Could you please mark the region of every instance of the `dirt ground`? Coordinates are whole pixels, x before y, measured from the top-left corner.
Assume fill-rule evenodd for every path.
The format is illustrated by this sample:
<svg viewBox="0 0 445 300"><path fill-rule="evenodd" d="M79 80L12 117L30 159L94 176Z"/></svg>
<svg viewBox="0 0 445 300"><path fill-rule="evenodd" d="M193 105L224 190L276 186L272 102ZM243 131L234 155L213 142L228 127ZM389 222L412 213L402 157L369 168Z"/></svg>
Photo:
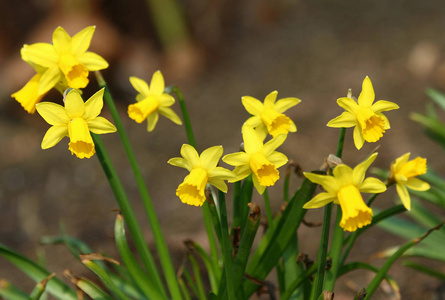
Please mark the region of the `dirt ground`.
<svg viewBox="0 0 445 300"><path fill-rule="evenodd" d="M423 135L420 126L408 119L411 112L423 112L430 101L424 93L426 86L445 90L445 1L304 1L290 0L212 1L182 0L190 34L190 42L167 52L158 38L146 3L140 0L120 1L88 1L80 5L74 1L23 2L3 1L0 20L0 242L32 258L44 252L48 268L59 275L66 268L88 276L87 271L73 259L63 246L39 246L40 236L58 234L61 223L69 234L85 241L97 252L106 252L112 257L117 257L113 236L116 203L96 158L81 160L69 155L66 138L53 148L41 151L40 142L49 126L37 115L28 115L10 96L32 76L33 70L19 58L20 47L25 43L50 42L52 32L59 24L72 35L88 25L97 25L91 49L109 61L111 67L103 72L114 96L146 181L168 244L178 266L184 253L183 240L189 237L206 246L206 239L200 209L182 204L175 195L175 189L187 173L166 163L169 158L178 156L181 145L186 142L185 130L162 117L153 133L147 133L145 125L138 125L126 116L126 107L134 101L135 93L128 81L128 76L136 76L149 80L155 70L161 69L168 85L174 84L180 87L187 103L200 151L212 145L224 145L224 153L236 152L241 141L240 127L248 116L241 104L241 97L247 95L263 100L268 93L277 89L279 97L298 97L303 101L288 113L298 127L298 132L290 135L280 150L307 171L317 169L328 154L335 152L338 130L325 127L327 122L342 112L334 100L345 95L349 87L357 97L365 75L371 77L377 98L396 102L401 109L387 112L392 127L377 144L366 144L360 152L353 147L352 130L348 130L343 158L347 164L355 165L379 144L379 156L374 165L384 169L397 157L407 152L428 158L428 165L444 175L443 150ZM117 168L151 247L153 246L142 204L117 134L102 136ZM389 272L399 284L403 299L434 299L441 283L398 264ZM359 240L350 258L365 260L376 252L404 241L375 228ZM354 291L371 281L372 274L357 272L344 277L337 285L335 299L353 299ZM302 227L299 233L301 251L315 258L319 240L319 228ZM6 278L29 291L33 283L8 263L0 258L0 278ZM398 200L393 190L375 201L376 207L388 207ZM272 209L276 212L280 208L281 183L271 190ZM322 209L308 213L308 221L322 221ZM84 94L89 96L97 90L94 76ZM45 100L61 103L60 94L49 93ZM381 292L374 299L395 299ZM295 190L300 180L294 176L292 184ZM255 201L262 205L262 199L256 196ZM102 114L109 118L106 108ZM377 266L384 261L374 260ZM436 264L444 272L445 266Z"/></svg>

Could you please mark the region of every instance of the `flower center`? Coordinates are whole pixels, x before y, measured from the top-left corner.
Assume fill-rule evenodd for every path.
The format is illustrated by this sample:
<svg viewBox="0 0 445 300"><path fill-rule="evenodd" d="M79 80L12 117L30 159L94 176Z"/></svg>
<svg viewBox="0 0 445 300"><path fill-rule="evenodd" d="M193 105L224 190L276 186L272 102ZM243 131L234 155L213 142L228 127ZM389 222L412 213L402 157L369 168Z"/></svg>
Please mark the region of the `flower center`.
<svg viewBox="0 0 445 300"><path fill-rule="evenodd" d="M86 69L84 65L78 62L76 58L72 54L68 53L60 56L59 60L58 65L62 72L63 72L70 87L77 89L86 87L89 81L88 78L89 73L88 69Z"/></svg>
<svg viewBox="0 0 445 300"><path fill-rule="evenodd" d="M402 175L407 179L415 177L421 175L425 174L427 172L427 168L426 159L419 157L418 157L414 159L410 161L409 161L401 167L397 173L397 175Z"/></svg>
<svg viewBox="0 0 445 300"><path fill-rule="evenodd" d="M287 134L291 125L291 121L286 115L278 113L277 111L271 108L266 108L262 111L261 116L261 118L263 122L267 127L269 133L274 137L275 137L280 134Z"/></svg>
<svg viewBox="0 0 445 300"><path fill-rule="evenodd" d="M384 121L381 117L376 114L368 107L361 107L357 112L357 119L362 131L363 138L368 142L375 142L379 140L383 135L384 131Z"/></svg>
<svg viewBox="0 0 445 300"><path fill-rule="evenodd" d="M357 187L353 185L343 186L338 192L337 195L341 208L342 212L342 218L340 222L340 226L346 231L350 231L351 232L356 231L357 228L361 228L371 223L371 221L373 214L372 210L365 204L359 191Z"/></svg>
<svg viewBox="0 0 445 300"><path fill-rule="evenodd" d="M198 206L202 206L206 199L205 194L205 189L208 179L208 175L206 170L202 168L198 167L193 169L190 174L186 176L183 183L179 185L176 191L176 195L180 198L182 202L191 205Z"/></svg>
<svg viewBox="0 0 445 300"><path fill-rule="evenodd" d="M148 116L149 115L157 110L159 106L159 102L158 97L157 97L153 95L147 97L139 102L134 104L131 104L128 108L128 113L129 117L136 121L138 123L142 123Z"/></svg>
<svg viewBox="0 0 445 300"><path fill-rule="evenodd" d="M79 118L73 118L68 124L68 132L70 140L69 145L69 150L79 158L83 159L84 158L89 158L94 155L95 151L94 143L91 136L88 126L86 122L83 118L77 117Z"/></svg>
<svg viewBox="0 0 445 300"><path fill-rule="evenodd" d="M257 153L250 156L250 165L251 169L256 176L260 185L263 186L273 186L275 182L279 179L279 173L276 168L274 164L273 164L260 152Z"/></svg>

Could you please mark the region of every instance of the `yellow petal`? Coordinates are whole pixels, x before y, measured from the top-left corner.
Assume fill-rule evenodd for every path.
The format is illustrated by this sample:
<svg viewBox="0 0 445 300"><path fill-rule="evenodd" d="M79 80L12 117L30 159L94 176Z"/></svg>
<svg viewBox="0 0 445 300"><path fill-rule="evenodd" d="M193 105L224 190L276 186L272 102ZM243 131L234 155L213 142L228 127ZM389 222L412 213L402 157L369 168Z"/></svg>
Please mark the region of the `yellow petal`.
<svg viewBox="0 0 445 300"><path fill-rule="evenodd" d="M132 77L129 78L130 82L135 90L141 94L145 97L150 93L150 90L148 84L143 80L137 77L132 76Z"/></svg>
<svg viewBox="0 0 445 300"><path fill-rule="evenodd" d="M54 48L56 52L60 55L65 54L63 53L71 52L71 38L67 33L62 27L57 27L53 33L52 39Z"/></svg>
<svg viewBox="0 0 445 300"><path fill-rule="evenodd" d="M383 111L388 111L392 110L400 108L399 107L398 105L392 102L383 100L379 100L371 106L371 108L375 113L379 113Z"/></svg>
<svg viewBox="0 0 445 300"><path fill-rule="evenodd" d="M51 125L59 126L64 125L62 126L67 126L69 119L64 108L60 105L50 102L41 102L36 105L36 108L38 112L43 118L45 121Z"/></svg>
<svg viewBox="0 0 445 300"><path fill-rule="evenodd" d="M353 176L352 178L353 171L350 167L344 164L339 164L341 165L336 166L333 171L333 174L340 186L344 186L352 184L352 182Z"/></svg>
<svg viewBox="0 0 445 300"><path fill-rule="evenodd" d="M358 98L358 105L368 107L372 105L372 104L375 99L375 95L373 87L371 81L367 75L363 82L362 86L362 90Z"/></svg>
<svg viewBox="0 0 445 300"><path fill-rule="evenodd" d="M168 163L174 166L175 166L187 169L189 171L193 170L192 169L191 167L185 159L181 157L176 157L169 160Z"/></svg>
<svg viewBox="0 0 445 300"><path fill-rule="evenodd" d="M260 195L262 195L264 192L266 188L266 186L262 186L259 182L256 176L254 175L253 174L252 180L255 187Z"/></svg>
<svg viewBox="0 0 445 300"><path fill-rule="evenodd" d="M56 65L58 61L59 57L52 44L44 43L36 43L31 45L24 45L21 52L23 60L30 61L35 64L48 68L50 68Z"/></svg>
<svg viewBox="0 0 445 300"><path fill-rule="evenodd" d="M262 151L263 154L267 157L273 153L277 148L283 144L287 137L287 135L283 134L281 134L276 137L272 139L265 144L264 145Z"/></svg>
<svg viewBox="0 0 445 300"><path fill-rule="evenodd" d="M370 224L372 219L373 213L371 209L365 204L357 187L349 185L340 189L337 195L341 207L342 213L342 218L339 225L346 231L350 231L351 232L356 231L357 228L361 228L365 226Z"/></svg>
<svg viewBox="0 0 445 300"><path fill-rule="evenodd" d="M222 167L217 167L211 170L208 170L209 183L212 184L211 180L233 180L237 178L237 176L231 171Z"/></svg>
<svg viewBox="0 0 445 300"><path fill-rule="evenodd" d="M274 91L267 95L264 101L264 107L267 108L273 108L277 97L278 92L276 91Z"/></svg>
<svg viewBox="0 0 445 300"><path fill-rule="evenodd" d="M84 119L87 120L96 118L100 113L103 107L103 97L105 89L103 88L97 92L90 97L85 103L85 110L83 116Z"/></svg>
<svg viewBox="0 0 445 300"><path fill-rule="evenodd" d="M409 178L406 184L406 186L410 189L418 191L425 191L430 189L430 185L426 182L423 181L417 178Z"/></svg>
<svg viewBox="0 0 445 300"><path fill-rule="evenodd" d="M182 122L180 118L172 109L165 107L159 107L158 112L165 117L169 119L176 124L181 125L182 125Z"/></svg>
<svg viewBox="0 0 445 300"><path fill-rule="evenodd" d="M31 114L35 112L36 108L36 104L39 103L46 93L38 96L38 88L41 76L41 74L37 73L27 82L23 88L11 95L15 99L16 99L27 112Z"/></svg>
<svg viewBox="0 0 445 300"><path fill-rule="evenodd" d="M37 93L40 95L45 94L56 85L58 81L60 81L63 75L60 71L59 67L56 65L46 70L42 75L40 79L39 85Z"/></svg>
<svg viewBox="0 0 445 300"><path fill-rule="evenodd" d="M289 98L284 98L277 101L274 105L275 110L280 113L283 113L290 108L300 103L301 101L300 99L292 97L287 97Z"/></svg>
<svg viewBox="0 0 445 300"><path fill-rule="evenodd" d="M65 99L65 106L66 114L67 114L69 118L79 118L83 116L85 112L85 104L78 91L74 90L71 90L67 95Z"/></svg>
<svg viewBox="0 0 445 300"><path fill-rule="evenodd" d="M249 157L250 157L247 153L243 152L236 152L238 153L234 153L226 155L222 158L223 161L228 164L236 167L237 166L245 165L249 163Z"/></svg>
<svg viewBox="0 0 445 300"><path fill-rule="evenodd" d="M257 99L250 96L245 96L243 97L242 98L242 103L246 110L252 115L259 115L262 111L264 107L263 103Z"/></svg>
<svg viewBox="0 0 445 300"><path fill-rule="evenodd" d="M134 120L138 123L142 123L148 116L152 114L156 114L157 116L157 112L159 105L159 103L156 96L150 96L137 103L129 105L128 110L128 114L130 118ZM152 117L152 122L154 119L154 117Z"/></svg>
<svg viewBox="0 0 445 300"><path fill-rule="evenodd" d="M244 148L246 153L248 153L248 154L257 152L261 150L263 146L263 143L259 136L252 127L245 125L242 128L242 133L244 144Z"/></svg>
<svg viewBox="0 0 445 300"><path fill-rule="evenodd" d="M186 144L184 144L181 148L180 152L182 157L185 159L192 168L196 167L200 167L200 159L198 154L196 150L193 146Z"/></svg>
<svg viewBox="0 0 445 300"><path fill-rule="evenodd" d="M360 192L369 193L382 193L386 191L387 189L386 185L378 179L370 177L371 178L366 178L358 187L360 191Z"/></svg>
<svg viewBox="0 0 445 300"><path fill-rule="evenodd" d="M407 210L409 210L411 209L411 205L410 196L407 189L405 185L399 184L397 184L396 187L397 192L403 204Z"/></svg>
<svg viewBox="0 0 445 300"><path fill-rule="evenodd" d="M205 187L208 181L207 172L201 168L194 168L190 173L190 174L186 176L183 183L179 185L178 189L176 191L176 195L180 198L182 202L191 205L198 206L202 206L206 199L205 194Z"/></svg>
<svg viewBox="0 0 445 300"><path fill-rule="evenodd" d="M262 122L261 118L258 114L257 116L253 116L248 119L244 124L256 129L257 131L261 125L263 128L260 130L264 130L267 136L268 132L266 127Z"/></svg>
<svg viewBox="0 0 445 300"><path fill-rule="evenodd" d="M279 152L274 151L271 155L268 156L268 160L276 166L276 168L278 168L284 165L288 162L288 158L283 154Z"/></svg>
<svg viewBox="0 0 445 300"><path fill-rule="evenodd" d="M250 156L250 167L252 171L256 177L260 185L265 186L273 186L279 178L279 173L275 165L270 162L263 154L258 152Z"/></svg>
<svg viewBox="0 0 445 300"><path fill-rule="evenodd" d="M337 104L341 107L345 109L347 111L353 114L355 114L359 107L357 103L351 98L346 97L342 97L342 98L337 99Z"/></svg>
<svg viewBox="0 0 445 300"><path fill-rule="evenodd" d="M90 45L92 37L95 31L95 26L90 26L75 34L71 39L71 51L74 56L78 56L86 52Z"/></svg>
<svg viewBox="0 0 445 300"><path fill-rule="evenodd" d="M219 190L225 193L227 193L228 189L227 185L224 181L224 180L219 179L215 179L209 178L208 183L214 186Z"/></svg>
<svg viewBox="0 0 445 300"><path fill-rule="evenodd" d="M410 156L410 152L409 152L399 157L391 164L391 168L392 172L397 173L402 167L403 166L408 162Z"/></svg>
<svg viewBox="0 0 445 300"><path fill-rule="evenodd" d="M365 174L370 165L373 163L376 158L378 154L379 153L372 153L367 159L356 166L353 170L352 177L353 177L352 181L355 186L356 186L360 185L363 181L365 177Z"/></svg>
<svg viewBox="0 0 445 300"><path fill-rule="evenodd" d="M87 121L88 127L90 131L96 134L101 134L112 133L117 131L116 127L110 122L106 119L102 117L96 117L96 118L88 120Z"/></svg>
<svg viewBox="0 0 445 300"><path fill-rule="evenodd" d="M53 126L49 128L49 129L46 133L41 144L41 148L43 149L47 149L52 147L58 143L63 138L68 135L68 130L67 126Z"/></svg>
<svg viewBox="0 0 445 300"><path fill-rule="evenodd" d="M235 179L229 180L229 182L236 182L244 179L249 176L252 172L248 163L247 165L243 165L235 167L235 168L233 171L233 173L238 177Z"/></svg>
<svg viewBox="0 0 445 300"><path fill-rule="evenodd" d="M147 116L147 130L148 132L152 132L157 124L157 123L159 119L159 115L157 111L155 111Z"/></svg>
<svg viewBox="0 0 445 300"><path fill-rule="evenodd" d="M361 129L359 125L358 125L354 128L353 135L354 143L355 147L359 150L363 147L364 143L365 140L364 140Z"/></svg>
<svg viewBox="0 0 445 300"><path fill-rule="evenodd" d="M89 158L94 155L95 151L95 147L87 124L85 120L79 117L71 120L68 125L68 132L70 140L69 146L69 150L79 158L83 159L84 158Z"/></svg>
<svg viewBox="0 0 445 300"><path fill-rule="evenodd" d="M164 91L165 87L164 79L162 74L161 71L158 70L153 74L150 85L150 92L156 95L162 95Z"/></svg>
<svg viewBox="0 0 445 300"><path fill-rule="evenodd" d="M329 121L327 125L328 127L339 128L347 128L352 127L357 125L357 120L355 115L347 111L345 111L339 116Z"/></svg>
<svg viewBox="0 0 445 300"><path fill-rule="evenodd" d="M308 209L319 208L324 206L333 201L336 197L329 193L322 192L317 195L309 201L303 206L304 209Z"/></svg>
<svg viewBox="0 0 445 300"><path fill-rule="evenodd" d="M221 146L213 146L203 151L200 156L201 166L203 168L207 170L209 170L214 169L217 165L223 153L223 147Z"/></svg>
<svg viewBox="0 0 445 300"><path fill-rule="evenodd" d="M108 68L109 65L107 61L99 55L95 53L91 52L86 52L77 57L78 61L85 66L86 69L90 71L95 71L102 70Z"/></svg>
<svg viewBox="0 0 445 300"><path fill-rule="evenodd" d="M304 172L304 176L312 182L321 185L328 192L332 194L336 194L340 187L337 181L333 176L327 175L323 175L306 172Z"/></svg>

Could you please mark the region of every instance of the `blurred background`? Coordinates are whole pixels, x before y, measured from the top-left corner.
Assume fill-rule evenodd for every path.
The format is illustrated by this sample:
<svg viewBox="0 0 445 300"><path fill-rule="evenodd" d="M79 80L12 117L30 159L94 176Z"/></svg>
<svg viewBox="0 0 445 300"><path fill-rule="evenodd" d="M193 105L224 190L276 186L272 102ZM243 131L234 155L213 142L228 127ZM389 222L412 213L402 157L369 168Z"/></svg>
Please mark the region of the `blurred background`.
<svg viewBox="0 0 445 300"><path fill-rule="evenodd" d="M69 153L66 138L53 148L43 151L39 146L49 125L37 114L29 116L10 95L20 89L34 74L34 70L20 59L20 48L26 43L51 42L52 31L62 25L71 36L87 26L97 25L90 50L104 57L111 65L103 73L117 104L145 178L168 244L177 264L181 263L184 251L183 240L190 237L206 247L206 239L200 209L182 204L174 193L187 171L167 165L168 158L178 156L181 145L186 142L185 129L162 117L153 133L147 133L145 124L137 124L126 116L127 106L135 101L136 92L129 83L128 76L137 76L149 81L154 71L162 70L167 85L179 85L187 102L199 150L215 145L223 145L225 154L238 151L241 140L240 127L249 116L241 104L241 96L249 95L261 100L271 91L278 90L278 98L299 97L303 102L287 112L299 128L280 149L306 171L317 169L328 154L335 152L338 130L326 128L326 123L343 111L335 102L351 88L354 96L358 96L363 79L368 75L373 83L377 98L396 102L401 109L387 113L392 127L377 144L366 144L359 152L353 147L352 128L347 131L344 155L345 164L356 165L379 144L379 156L374 165L386 169L392 160L406 152L428 158L429 166L442 174L445 166L442 149L424 136L419 125L408 119L411 112L424 112L426 103L430 102L424 92L426 86L445 91L445 1L376 1L220 0L116 0L14 1L2 0L0 6L0 242L34 259L39 255L45 256L48 269L59 274L68 267L79 275L89 276L88 272L74 260L64 246L39 246L40 236L59 234L61 223L69 234L85 241L96 251L117 258L113 235L116 203L96 157L81 161ZM117 134L102 136L122 179L149 243L153 247L143 207ZM404 299L433 299L441 283L397 264L390 273L399 284ZM404 241L375 227L358 240L351 258L364 260L379 251ZM351 299L357 289L371 281L372 273L357 272L339 281L335 299ZM318 246L320 228L303 227L299 231L302 251L315 259ZM6 261L0 258L0 276L28 290L32 289L33 283ZM373 202L380 208L391 206L398 200L393 189ZM281 183L271 190L271 202L276 213L281 205ZM92 73L84 93L87 98L99 89ZM307 222L320 222L322 210L313 210L307 216ZM43 100L62 103L62 96L53 90ZM295 176L291 179L294 191L302 179ZM101 115L111 119L106 107ZM262 199L256 196L255 201L262 206ZM382 294L380 299L394 299ZM380 266L383 260L372 260ZM172 107L179 113L179 106Z"/></svg>

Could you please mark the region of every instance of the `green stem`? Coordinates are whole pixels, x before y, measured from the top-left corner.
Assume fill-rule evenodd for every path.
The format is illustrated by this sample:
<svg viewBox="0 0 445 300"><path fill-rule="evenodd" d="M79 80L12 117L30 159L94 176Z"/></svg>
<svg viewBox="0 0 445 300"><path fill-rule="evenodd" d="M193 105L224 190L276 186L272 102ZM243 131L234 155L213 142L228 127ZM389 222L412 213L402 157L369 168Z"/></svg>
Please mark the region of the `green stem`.
<svg viewBox="0 0 445 300"><path fill-rule="evenodd" d="M168 93L175 93L178 99L180 106L184 122L184 124L186 131L188 143L196 149L196 143L192 128L190 119L186 105L183 97L181 92L179 88L175 86L169 86L164 90Z"/></svg>
<svg viewBox="0 0 445 300"><path fill-rule="evenodd" d="M111 95L105 81L100 74L101 73L96 72L98 82L100 87L105 87L104 100L109 108L120 137L128 159L130 163L146 212L149 223L152 230L153 236L167 284L173 299L182 299L181 293L176 275L164 237L162 233L158 219L149 195L131 145L122 123Z"/></svg>
<svg viewBox="0 0 445 300"><path fill-rule="evenodd" d="M313 299L318 299L322 292L326 265L327 251L329 238L329 234L331 215L333 203L331 202L325 206L321 238L318 255L317 256L317 260L318 264L317 271L315 279L314 288Z"/></svg>
<svg viewBox="0 0 445 300"><path fill-rule="evenodd" d="M137 222L136 217L126 195L120 180L107 152L100 136L92 133L92 136L95 146L98 159L102 167L117 201L121 211L127 223L127 225L133 239L135 246L141 257L142 262L147 272L152 276L158 287L163 292L164 296L166 294L159 274L152 256L146 244L141 230Z"/></svg>
<svg viewBox="0 0 445 300"><path fill-rule="evenodd" d="M346 128L341 128L340 131L338 143L337 147L336 156L340 158L342 157L343 148L344 144L345 135L346 131Z"/></svg>
<svg viewBox="0 0 445 300"><path fill-rule="evenodd" d="M270 204L268 192L266 188L263 194L263 196L265 204L266 212L268 223L268 230L273 230L273 217Z"/></svg>

